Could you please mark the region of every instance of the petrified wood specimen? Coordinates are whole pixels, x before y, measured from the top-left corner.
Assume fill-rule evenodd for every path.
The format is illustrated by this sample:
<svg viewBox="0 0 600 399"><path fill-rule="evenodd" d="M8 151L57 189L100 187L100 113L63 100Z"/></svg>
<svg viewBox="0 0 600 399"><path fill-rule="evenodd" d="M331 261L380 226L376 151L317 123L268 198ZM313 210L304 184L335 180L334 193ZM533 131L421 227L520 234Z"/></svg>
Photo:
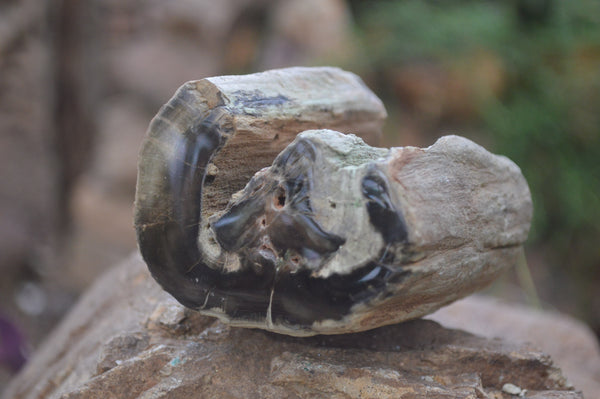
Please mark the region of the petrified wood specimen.
<svg viewBox="0 0 600 399"><path fill-rule="evenodd" d="M350 133L375 136L385 114L379 101L355 76L332 68L306 69L300 68L239 77L218 78L185 84L153 120L140 157L135 219L140 250L154 278L182 304L238 326L262 328L291 335L331 334L360 331L419 317L485 286L515 262L530 225L531 201L528 187L517 166L504 157L495 156L465 138L446 136L425 150L411 147L387 149L369 147L358 137L329 130L315 130L302 133L278 155L300 130L317 127L335 128Z"/></svg>

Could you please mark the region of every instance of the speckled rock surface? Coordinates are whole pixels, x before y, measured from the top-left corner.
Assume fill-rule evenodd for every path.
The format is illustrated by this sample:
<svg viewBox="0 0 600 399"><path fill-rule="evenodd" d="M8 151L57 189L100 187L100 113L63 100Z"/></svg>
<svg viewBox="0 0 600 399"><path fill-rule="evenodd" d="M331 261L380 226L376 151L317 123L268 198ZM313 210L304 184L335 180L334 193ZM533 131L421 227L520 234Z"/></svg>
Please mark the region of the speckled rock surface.
<svg viewBox="0 0 600 399"><path fill-rule="evenodd" d="M583 392L586 398L596 398L600 390L600 347L592 330L583 323L567 315L548 310L533 310L526 306L503 302L497 299L481 295L474 295L461 300L426 317L435 321L447 328L459 328L490 339L499 338L516 343L528 343L550 355L572 384Z"/></svg>
<svg viewBox="0 0 600 399"><path fill-rule="evenodd" d="M68 316L51 335L29 364L4 392L3 399L23 398L247 398L510 398L500 390L506 382L528 390L528 397L581 398L581 394L568 388L567 382L548 356L526 346L478 337L463 331L447 329L432 321L419 320L356 334L294 338L257 330L233 328L183 308L153 281L139 255L134 255L107 273L92 287Z"/></svg>

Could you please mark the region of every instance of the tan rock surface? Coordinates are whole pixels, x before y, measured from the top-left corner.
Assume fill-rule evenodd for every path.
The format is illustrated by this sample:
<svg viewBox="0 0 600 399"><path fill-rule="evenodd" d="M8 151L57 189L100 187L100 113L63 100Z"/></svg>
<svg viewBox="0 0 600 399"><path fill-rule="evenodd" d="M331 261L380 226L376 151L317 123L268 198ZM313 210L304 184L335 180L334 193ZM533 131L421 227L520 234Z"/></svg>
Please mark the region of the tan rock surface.
<svg viewBox="0 0 600 399"><path fill-rule="evenodd" d="M30 363L5 391L2 399L21 398L285 398L509 398L501 393L502 386L508 382L528 391L528 397L581 398L579 393L568 390L565 379L547 355L524 346L474 336L463 331L446 329L432 321L419 320L357 334L294 338L256 330L231 328L215 320L184 309L153 281L138 254L104 275L90 290L50 337Z"/></svg>

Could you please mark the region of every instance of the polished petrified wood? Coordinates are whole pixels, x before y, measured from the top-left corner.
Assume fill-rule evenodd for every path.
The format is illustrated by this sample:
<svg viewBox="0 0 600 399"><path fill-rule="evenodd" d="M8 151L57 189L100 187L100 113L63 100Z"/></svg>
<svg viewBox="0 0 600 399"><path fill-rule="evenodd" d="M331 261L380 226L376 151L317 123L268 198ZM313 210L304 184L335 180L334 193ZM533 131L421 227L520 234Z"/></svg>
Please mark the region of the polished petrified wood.
<svg viewBox="0 0 600 399"><path fill-rule="evenodd" d="M311 128L329 128L370 138L376 137L385 113L379 101L354 75L331 68L294 68L255 75L209 79L184 85L153 120L140 156L135 219L140 250L154 278L182 304L237 326L262 328L291 335L331 334L360 331L419 317L487 285L515 262L528 232L531 216L531 200L526 182L515 164L459 136L445 136L427 149L408 147L385 149L367 146L359 137L327 129L298 132Z"/></svg>

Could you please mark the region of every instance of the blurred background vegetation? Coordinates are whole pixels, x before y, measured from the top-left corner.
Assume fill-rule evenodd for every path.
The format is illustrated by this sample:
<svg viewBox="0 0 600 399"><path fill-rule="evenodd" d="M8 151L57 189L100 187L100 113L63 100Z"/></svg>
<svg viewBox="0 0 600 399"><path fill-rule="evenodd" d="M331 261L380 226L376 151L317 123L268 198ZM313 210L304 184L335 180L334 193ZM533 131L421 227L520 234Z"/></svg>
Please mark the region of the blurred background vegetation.
<svg viewBox="0 0 600 399"><path fill-rule="evenodd" d="M183 82L215 75L252 72L294 65L335 65L356 72L384 102L389 114L383 145L431 145L439 136L450 133L464 135L494 152L508 156L520 166L529 183L535 207L534 223L526 249L526 260L491 289L493 294L566 312L585 321L600 335L600 92L600 2L596 0L454 0L222 0L8 0L0 3L0 256L0 335L8 331L23 348L35 348L94 278L136 249L131 214L136 176L136 155L149 120ZM7 341L0 341L0 387L24 361L23 352L14 360L2 358Z"/></svg>

